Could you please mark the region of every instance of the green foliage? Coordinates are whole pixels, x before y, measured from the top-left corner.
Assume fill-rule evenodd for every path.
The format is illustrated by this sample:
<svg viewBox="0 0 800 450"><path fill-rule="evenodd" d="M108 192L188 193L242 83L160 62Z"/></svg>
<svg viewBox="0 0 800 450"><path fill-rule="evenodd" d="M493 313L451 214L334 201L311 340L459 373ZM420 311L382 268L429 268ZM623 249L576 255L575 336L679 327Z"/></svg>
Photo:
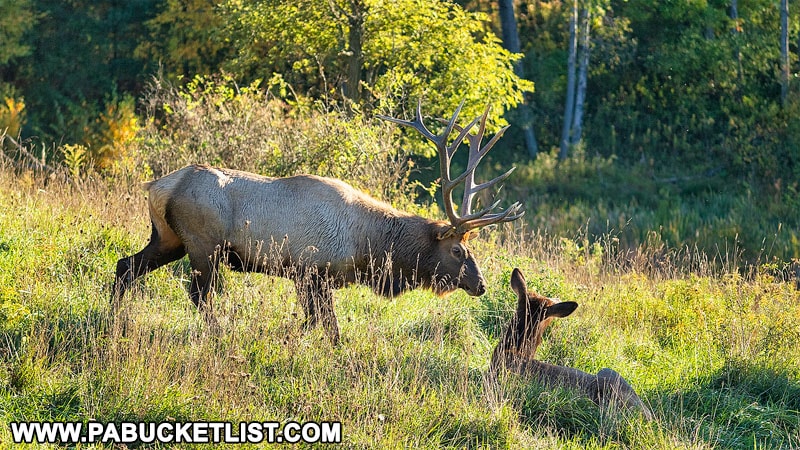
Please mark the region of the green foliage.
<svg viewBox="0 0 800 450"><path fill-rule="evenodd" d="M11 60L26 56L32 51L30 44L24 39L26 34L35 26L37 20L37 16L34 9L34 2L31 0L0 0L0 69L7 65Z"/></svg>
<svg viewBox="0 0 800 450"><path fill-rule="evenodd" d="M672 176L669 169L649 164L628 164L615 157L589 156L578 147L570 159L559 163L556 152L540 154L535 162L519 166L508 182L509 198L521 199L528 210L536 213L526 215L524 219L530 227L554 236L572 239L591 256L593 245L607 241L610 251L603 258L634 252L645 246L656 261L700 250L708 259L703 262L696 261L689 264L733 265L760 264L766 262L786 263L800 256L797 228L800 224L791 209L797 200L794 194L764 196L748 185L740 186L730 185L723 176L708 174ZM734 260L727 260L720 256L735 254Z"/></svg>
<svg viewBox="0 0 800 450"><path fill-rule="evenodd" d="M224 15L218 14L217 9L222 2L218 0L166 0L159 3L159 12L144 23L149 33L150 38L139 42L134 54L143 60L158 61L170 77L175 79L187 75L212 75L218 71L221 63L234 51L219 35L219 31L224 25Z"/></svg>
<svg viewBox="0 0 800 450"><path fill-rule="evenodd" d="M427 114L436 117L448 117L462 99L466 102L463 114L468 118L479 116L488 101L493 107L492 121L499 125L503 123L499 118L503 112L521 102L523 92L533 92L533 84L514 75L512 65L520 56L510 54L502 48L499 39L486 28L487 17L479 13L471 13L446 2L378 2L374 7L375 23L367 22L367 33L371 38L365 45L365 65L367 69L379 73L369 88L379 102L378 108L392 109L395 99L424 98Z"/></svg>
<svg viewBox="0 0 800 450"><path fill-rule="evenodd" d="M86 166L88 152L86 147L82 145L72 145L68 144L61 147L61 152L63 153L64 163L72 177L76 179L80 177Z"/></svg>
<svg viewBox="0 0 800 450"><path fill-rule="evenodd" d="M60 145L85 145L102 168L116 165L103 160L127 159L103 133L126 120L133 110L132 99L141 96L147 76L159 68L174 82L189 82L195 74L217 74L227 70L240 86L248 86L254 81L281 77L296 102L319 100L358 113L385 112L406 116L421 97L428 117L447 117L461 100L467 100L465 119L475 117L487 102L493 105L489 128L495 130L504 123L503 114L519 102L533 84L515 77L510 67L520 56L507 54L490 28L492 8L485 2L460 2L425 0L304 0L300 2L219 0L141 0L129 2L30 0L0 3L0 71L2 99L12 98L16 109L25 104L23 121L2 119L12 135L35 136ZM795 118L800 104L794 84L786 104L779 104L776 69L778 22L774 3L758 0L741 3L737 21L728 18L728 2L630 2L605 0L586 2L593 13L592 42L584 142L587 153L617 158L628 164L639 160L670 173L719 174L740 187L745 182L756 194L783 198L787 209L797 205L800 135ZM567 2L530 2L517 11L527 74L544 88L531 96L536 114L533 124L542 149L557 145L565 81ZM516 151L520 144L510 136L499 144L496 153ZM342 98L355 82L361 89L359 105ZM797 12L793 9L790 41L796 42ZM430 152L413 140L402 143L417 152ZM360 70L357 81L350 72L354 58ZM49 152L48 157L57 160L61 153Z"/></svg>
<svg viewBox="0 0 800 450"><path fill-rule="evenodd" d="M4 73L2 78L13 84L25 99L28 121L24 136L36 135L46 140L60 143L85 144L94 122L106 108L105 102L118 91L121 98L127 93L138 93L142 88L143 75L156 64L135 59L134 50L138 42L146 36L143 23L153 12L157 2L153 0L139 0L123 2L89 1L34 0L29 4L37 20L23 40L23 44L31 50L23 56L15 58Z"/></svg>
<svg viewBox="0 0 800 450"><path fill-rule="evenodd" d="M339 99L343 84L352 81L345 78L348 59L355 56L346 43L351 32L349 17L361 17L363 21L363 78L358 80L370 97L365 106L382 111L396 111L404 107L415 107L417 98L423 98L426 116L448 117L462 99L466 101L464 115L469 118L478 116L489 101L494 107L489 119L492 130L503 124L502 112L522 101L522 93L533 89L533 84L514 75L512 65L519 56L510 54L502 48L498 39L486 26L487 16L470 12L448 1L423 0L344 2L329 2L314 0L283 2L244 2L232 0L225 4L226 15L235 18L226 31L239 52L225 67L241 80L265 79L279 72L294 89L316 98Z"/></svg>
<svg viewBox="0 0 800 450"><path fill-rule="evenodd" d="M702 177L707 173L718 173L733 183L744 181L765 195L790 196L797 178L800 135L792 124L796 115L797 89L791 91L789 105L782 106L779 98L780 86L777 74L779 22L775 3L760 1L739 3L737 22L728 18L730 2L627 2L623 1L589 2L597 14L592 26L592 44L583 141L588 152L617 158L628 164L641 161L652 165L667 173ZM532 98L538 112L534 124L541 148L548 149L558 145L565 88L567 33L565 26L570 4L561 2L538 2L520 14L520 30L526 55L526 70L541 88ZM792 26L790 41L796 42L797 26ZM797 56L791 54L793 68Z"/></svg>
<svg viewBox="0 0 800 450"><path fill-rule="evenodd" d="M392 143L387 126L379 121L369 121L360 114L353 117L334 110L326 110L322 105L303 98L299 100L277 97L257 87L260 83L256 81L249 86L240 87L230 78L195 77L182 88L175 88L165 82L155 82L146 101L149 114L146 127L142 130L141 165L146 165L158 176L190 163L203 162L257 172L271 176L286 176L301 173L311 173L345 179L374 195L402 206L416 208L413 203L416 185L408 180L411 165L405 151ZM273 78L270 83L279 94L285 86L280 78Z"/></svg>

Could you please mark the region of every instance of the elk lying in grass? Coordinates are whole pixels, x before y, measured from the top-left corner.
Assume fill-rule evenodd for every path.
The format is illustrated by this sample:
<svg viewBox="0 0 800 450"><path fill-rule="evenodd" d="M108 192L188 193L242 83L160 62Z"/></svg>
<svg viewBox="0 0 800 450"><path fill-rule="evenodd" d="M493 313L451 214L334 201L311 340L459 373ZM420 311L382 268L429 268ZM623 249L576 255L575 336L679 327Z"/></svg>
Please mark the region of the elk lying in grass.
<svg viewBox="0 0 800 450"><path fill-rule="evenodd" d="M502 338L494 350L490 365L491 373L496 376L500 370L504 369L531 378L548 387L559 387L577 390L599 405L604 406L611 404L640 412L649 420L653 418L652 413L644 404L630 385L620 374L610 368L604 368L594 375L572 368L550 364L535 359L535 353L541 342L544 331L554 318L569 316L579 305L574 302L559 302L527 290L526 282L520 270L515 268L511 277L511 287L518 296L518 304L517 309Z"/></svg>
<svg viewBox="0 0 800 450"><path fill-rule="evenodd" d="M524 215L518 202L499 212L497 202L477 212L471 212L474 195L504 180L512 170L486 183L475 185L474 170L505 129L481 147L488 110L464 128L455 125L461 106L456 111L441 134L434 136L422 122L421 105L413 121L382 117L393 122L412 127L436 145L441 163L441 185L448 222L423 218L400 211L363 193L340 180L309 175L274 178L233 170L190 165L144 185L149 195L149 211L152 227L150 242L142 251L118 261L112 299L118 301L136 278L188 254L192 272L190 295L193 303L211 318L211 295L220 260L236 271L256 271L292 279L295 283L299 301L306 315L306 326L316 326L319 319L334 345L339 341L339 329L333 306L333 289L357 282L368 284L380 295L392 296L417 287L430 288L440 295L461 288L471 295L480 296L486 291L485 280L467 244L468 237L479 227L514 220ZM465 138L469 141L469 162L465 172L454 179L450 175L451 158ZM453 189L462 183L464 187L463 201L457 214L453 201ZM450 134L455 129L461 132L448 144ZM477 123L478 131L474 135L469 132Z"/></svg>

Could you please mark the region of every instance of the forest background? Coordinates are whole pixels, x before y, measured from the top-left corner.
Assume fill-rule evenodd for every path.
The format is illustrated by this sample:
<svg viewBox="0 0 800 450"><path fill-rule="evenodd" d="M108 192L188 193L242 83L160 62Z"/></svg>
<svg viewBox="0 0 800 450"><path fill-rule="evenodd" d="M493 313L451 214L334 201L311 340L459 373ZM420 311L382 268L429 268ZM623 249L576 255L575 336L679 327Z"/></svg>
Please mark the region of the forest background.
<svg viewBox="0 0 800 450"><path fill-rule="evenodd" d="M531 1L345 0L64 0L0 0L0 419L9 421L147 422L213 420L342 421L346 447L635 448L800 448L800 85L800 10L784 0ZM411 118L420 98L426 123L433 128L464 100L463 125L490 105L489 135L511 125L476 172L481 180L518 166L499 194L502 203L523 202L525 218L483 232L472 244L488 283L488 292L477 299L459 291L443 298L419 289L388 301L357 285L338 290L335 298L343 340L332 348L322 332L304 332L292 285L287 280L225 271L225 284L213 301L221 329L212 333L187 297L191 269L184 260L145 276L116 310L108 304L116 261L141 249L151 232L141 183L190 163L209 163L276 176L307 172L340 178L395 206L423 216L441 218L435 179L440 172L430 147L412 133L375 118L375 113ZM581 304L573 315L552 324L536 357L594 373L609 366L627 378L657 417L653 422L598 406L568 390L553 390L512 376L495 383L485 377L490 356L517 304L507 284L512 268L521 267L532 290ZM8 428L0 426L0 448L13 448ZM464 151L457 152L453 171L464 170Z"/></svg>
<svg viewBox="0 0 800 450"><path fill-rule="evenodd" d="M9 137L37 148L36 158L47 163L70 161L76 171L92 167L109 173L113 167L147 160L131 145L154 120L164 129L167 112L151 102L156 86L211 91L208 83L255 88L281 101L297 115L310 108L348 111L347 117L371 117L374 111L409 116L420 97L427 117L448 117L460 100L466 100L465 117L474 117L488 101L495 106L490 121L494 131L507 121L513 125L492 156L501 166L520 165L507 190L526 201L529 225L553 234L616 235L625 249L647 243L722 253L720 248L736 248L745 261L791 260L800 256L800 186L800 100L798 94L798 11L784 2L762 0L625 2L612 0L463 2L341 0L316 2L175 0L81 1L0 1L0 128ZM418 169L410 177L428 183L437 171L428 149L412 142L406 146ZM6 155L20 159L6 140ZM504 48L522 52L520 60ZM234 164L223 158L208 163Z"/></svg>

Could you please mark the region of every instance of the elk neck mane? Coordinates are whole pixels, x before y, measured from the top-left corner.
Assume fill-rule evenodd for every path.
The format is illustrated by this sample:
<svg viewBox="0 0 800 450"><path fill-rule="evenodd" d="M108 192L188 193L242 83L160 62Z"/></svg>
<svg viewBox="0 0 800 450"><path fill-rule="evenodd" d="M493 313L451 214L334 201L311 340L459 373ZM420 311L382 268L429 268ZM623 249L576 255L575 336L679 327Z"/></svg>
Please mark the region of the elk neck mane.
<svg viewBox="0 0 800 450"><path fill-rule="evenodd" d="M419 279L430 278L436 270L436 263L430 260L432 251L437 244L436 236L438 231L448 226L447 222L419 217L397 210L370 197L370 201L385 205L383 210L372 209L371 217L364 223L360 224L363 238L362 245L367 246L358 253L385 264L385 258L390 257L394 271L401 270L405 276L411 276L413 271Z"/></svg>

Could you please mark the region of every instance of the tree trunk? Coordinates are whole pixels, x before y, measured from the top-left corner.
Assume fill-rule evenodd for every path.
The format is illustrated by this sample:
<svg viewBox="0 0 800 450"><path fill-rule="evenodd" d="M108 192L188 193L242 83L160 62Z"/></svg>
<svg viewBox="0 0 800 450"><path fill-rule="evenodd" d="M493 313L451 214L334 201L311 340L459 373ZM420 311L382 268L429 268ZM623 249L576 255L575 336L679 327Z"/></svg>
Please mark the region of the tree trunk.
<svg viewBox="0 0 800 450"><path fill-rule="evenodd" d="M788 7L788 0L781 0L780 5L780 12L781 32L780 41L781 63L780 67L781 71L781 103L785 106L788 96L790 73L788 39L789 36L788 25L789 12Z"/></svg>
<svg viewBox="0 0 800 450"><path fill-rule="evenodd" d="M354 0L350 2L351 10L346 16L348 21L349 28L348 43L348 57L347 78L344 91L345 97L356 103L360 101L360 91L363 67L363 48L362 48L364 28L364 6L360 0Z"/></svg>
<svg viewBox="0 0 800 450"><path fill-rule="evenodd" d="M516 21L513 0L499 0L498 2L499 14L501 23L502 39L505 48L511 52L520 54L521 46Z"/></svg>
<svg viewBox="0 0 800 450"><path fill-rule="evenodd" d="M732 32L734 36L735 46L734 55L737 66L737 77L740 87L744 82L742 64L742 57L739 39L740 32L741 32L738 15L738 0L731 0L730 17L733 23L733 27Z"/></svg>
<svg viewBox="0 0 800 450"><path fill-rule="evenodd" d="M514 9L513 0L498 0L499 12L501 24L503 45L506 49L513 53L521 53L521 47ZM533 128L532 120L532 111L527 99L524 99L522 104L518 108L520 115L521 127L524 135L526 148L528 153L531 158L535 158L538 153L538 146ZM521 59L514 64L514 71L517 76L524 79L524 69Z"/></svg>
<svg viewBox="0 0 800 450"><path fill-rule="evenodd" d="M589 59L590 55L590 34L591 30L590 21L590 13L588 5L581 10L581 34L580 63L578 68L577 81L577 88L573 121L570 137L570 145L576 145L582 140L582 124L587 85Z"/></svg>
<svg viewBox="0 0 800 450"><path fill-rule="evenodd" d="M575 102L575 92L577 37L576 32L578 10L577 5L577 0L573 0L572 5L569 26L569 48L567 74L567 80L564 119L560 146L559 159L564 160L568 155Z"/></svg>

